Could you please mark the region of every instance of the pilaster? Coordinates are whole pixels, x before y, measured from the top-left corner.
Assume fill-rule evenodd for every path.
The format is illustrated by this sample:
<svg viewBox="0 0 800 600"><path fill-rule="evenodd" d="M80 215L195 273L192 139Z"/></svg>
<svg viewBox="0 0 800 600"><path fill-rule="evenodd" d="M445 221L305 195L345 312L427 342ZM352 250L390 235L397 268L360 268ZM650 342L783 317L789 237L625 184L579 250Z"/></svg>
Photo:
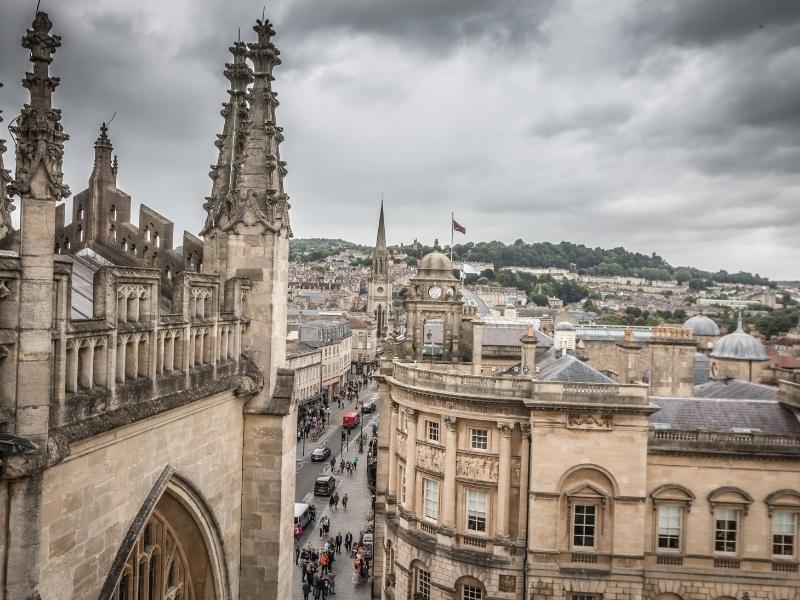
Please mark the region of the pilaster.
<svg viewBox="0 0 800 600"><path fill-rule="evenodd" d="M446 415L442 418L445 428L445 455L444 482L442 498L444 503L443 509L443 525L451 535L455 533L456 527L455 519L456 499L457 446L457 420L456 416Z"/></svg>

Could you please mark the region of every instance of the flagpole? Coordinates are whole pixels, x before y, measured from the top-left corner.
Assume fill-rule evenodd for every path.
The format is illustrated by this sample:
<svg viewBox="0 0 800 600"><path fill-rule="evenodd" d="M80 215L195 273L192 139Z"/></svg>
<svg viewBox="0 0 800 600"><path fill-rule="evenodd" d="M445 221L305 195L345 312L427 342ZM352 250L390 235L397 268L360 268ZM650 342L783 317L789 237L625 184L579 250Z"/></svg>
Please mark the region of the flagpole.
<svg viewBox="0 0 800 600"><path fill-rule="evenodd" d="M451 212L451 240L450 255L451 265L452 263L453 259L453 255L454 233L454 212Z"/></svg>

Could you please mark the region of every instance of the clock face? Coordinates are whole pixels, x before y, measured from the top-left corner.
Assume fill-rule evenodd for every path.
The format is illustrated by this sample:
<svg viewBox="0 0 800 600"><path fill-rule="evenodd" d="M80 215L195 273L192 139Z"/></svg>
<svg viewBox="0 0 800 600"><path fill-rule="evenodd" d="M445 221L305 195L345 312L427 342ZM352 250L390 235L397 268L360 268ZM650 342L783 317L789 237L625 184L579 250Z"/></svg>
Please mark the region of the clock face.
<svg viewBox="0 0 800 600"><path fill-rule="evenodd" d="M378 294L379 293L382 293L384 290L384 288L379 286L377 289Z"/></svg>
<svg viewBox="0 0 800 600"><path fill-rule="evenodd" d="M439 286L435 285L434 285L429 288L428 292L429 296L433 299L438 299L440 296L441 298L442 290Z"/></svg>

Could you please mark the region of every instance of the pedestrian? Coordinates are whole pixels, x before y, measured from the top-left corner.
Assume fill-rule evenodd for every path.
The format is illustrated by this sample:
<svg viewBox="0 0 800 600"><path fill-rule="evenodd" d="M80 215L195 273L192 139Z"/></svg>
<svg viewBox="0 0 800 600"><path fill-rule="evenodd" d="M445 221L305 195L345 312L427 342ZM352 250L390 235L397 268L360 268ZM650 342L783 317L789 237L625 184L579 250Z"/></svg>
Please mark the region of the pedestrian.
<svg viewBox="0 0 800 600"><path fill-rule="evenodd" d="M357 470L358 458L358 456L355 456L353 460L353 469L354 471Z"/></svg>
<svg viewBox="0 0 800 600"><path fill-rule="evenodd" d="M349 531L348 531L344 538L345 546L347 553L351 551L353 537L351 532Z"/></svg>
<svg viewBox="0 0 800 600"><path fill-rule="evenodd" d="M336 472L336 461L335 457L333 457L330 462L331 472L334 473Z"/></svg>
<svg viewBox="0 0 800 600"><path fill-rule="evenodd" d="M332 494L329 498L329 509L332 510L333 510L334 504L334 497Z"/></svg>
<svg viewBox="0 0 800 600"><path fill-rule="evenodd" d="M328 574L328 584L329 582L328 590L332 595L336 595L335 588L335 570L331 568Z"/></svg>
<svg viewBox="0 0 800 600"><path fill-rule="evenodd" d="M343 539L341 533L342 532L338 532L336 537L335 540L335 548L337 553L341 553L341 547ZM343 504L347 505L346 504L346 494L343 500Z"/></svg>
<svg viewBox="0 0 800 600"><path fill-rule="evenodd" d="M344 473L344 468L345 462L342 456L340 459L339 467L339 471L340 473Z"/></svg>
<svg viewBox="0 0 800 600"><path fill-rule="evenodd" d="M324 533L327 535L329 532L330 525L330 521L328 517L326 516L325 518Z"/></svg>
<svg viewBox="0 0 800 600"><path fill-rule="evenodd" d="M340 499L338 492L337 491L334 495L334 510L338 510L338 506Z"/></svg>
<svg viewBox="0 0 800 600"><path fill-rule="evenodd" d="M315 599L320 600L320 599L324 600L325 596L325 586L324 582L321 577L317 582L315 589Z"/></svg>
<svg viewBox="0 0 800 600"><path fill-rule="evenodd" d="M324 575L326 574L328 569L329 559L327 552L323 552L320 557L321 574Z"/></svg>
<svg viewBox="0 0 800 600"><path fill-rule="evenodd" d="M295 564L297 565L299 564L300 552L300 545L298 539L297 541L296 539L294 548L295 558Z"/></svg>
<svg viewBox="0 0 800 600"><path fill-rule="evenodd" d="M324 533L324 523L325 517L324 517L320 520L319 527L319 537L322 538Z"/></svg>
<svg viewBox="0 0 800 600"><path fill-rule="evenodd" d="M346 492L341 499L343 508L346 511L348 500L348 496Z"/></svg>
<svg viewBox="0 0 800 600"><path fill-rule="evenodd" d="M303 595L303 599L305 600L309 600L309 594L311 590L311 586L309 585L308 581L304 581L302 587Z"/></svg>

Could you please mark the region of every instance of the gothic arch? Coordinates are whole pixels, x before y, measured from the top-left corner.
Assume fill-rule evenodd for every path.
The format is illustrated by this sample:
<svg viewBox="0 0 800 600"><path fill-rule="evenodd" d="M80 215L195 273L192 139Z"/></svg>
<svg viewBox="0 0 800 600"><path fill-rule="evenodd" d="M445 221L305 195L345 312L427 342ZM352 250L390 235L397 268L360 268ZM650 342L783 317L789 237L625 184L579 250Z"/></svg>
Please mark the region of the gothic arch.
<svg viewBox="0 0 800 600"><path fill-rule="evenodd" d="M140 541L150 530L150 524L155 521L168 524L175 537L178 547L176 555L184 552L182 564L188 568L184 578L192 586L192 592L184 594L180 598L231 600L230 584L227 559L219 525L204 496L190 480L176 471L174 467L168 465L162 472L133 521L118 550L100 593L99 600L110 600L116 597L117 588L124 575L130 571L130 560Z"/></svg>

